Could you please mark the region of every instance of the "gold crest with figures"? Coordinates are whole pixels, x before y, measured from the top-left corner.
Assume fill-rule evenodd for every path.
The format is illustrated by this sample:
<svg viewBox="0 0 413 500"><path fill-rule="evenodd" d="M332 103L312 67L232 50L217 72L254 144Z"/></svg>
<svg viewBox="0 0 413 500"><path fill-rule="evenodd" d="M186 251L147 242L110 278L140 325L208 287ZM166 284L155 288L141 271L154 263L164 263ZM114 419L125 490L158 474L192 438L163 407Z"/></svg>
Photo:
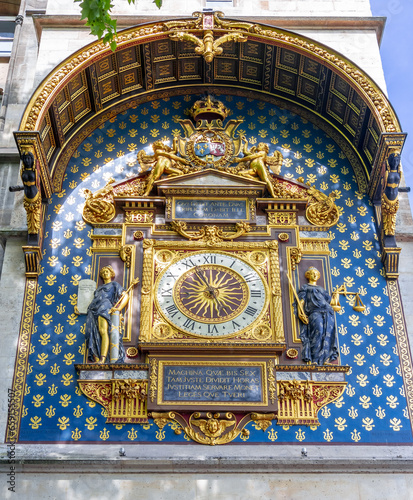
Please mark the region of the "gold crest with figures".
<svg viewBox="0 0 413 500"><path fill-rule="evenodd" d="M227 108L219 101L208 95L206 98L196 101L190 110L190 115L194 121L187 119L179 121L185 132L185 138L178 137L177 143L180 154L188 159L194 167L225 169L233 163L235 157L239 154L241 147L241 141L240 137L234 138L235 131L238 126L244 120L229 120L224 128L223 122L227 116L228 112ZM195 121L196 125L192 122Z"/></svg>

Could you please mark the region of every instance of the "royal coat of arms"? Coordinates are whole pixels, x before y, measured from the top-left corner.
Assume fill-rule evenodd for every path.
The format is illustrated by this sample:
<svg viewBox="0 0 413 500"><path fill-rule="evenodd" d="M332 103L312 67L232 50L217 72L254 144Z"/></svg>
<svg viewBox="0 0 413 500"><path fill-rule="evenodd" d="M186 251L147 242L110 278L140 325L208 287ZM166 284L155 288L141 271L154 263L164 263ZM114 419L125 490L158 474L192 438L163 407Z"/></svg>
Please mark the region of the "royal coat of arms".
<svg viewBox="0 0 413 500"><path fill-rule="evenodd" d="M234 162L234 158L239 154L241 147L241 138L234 138L234 132L242 120L229 120L224 128L223 121L228 116L228 109L219 101L214 99L208 95L205 99L199 100L194 104L190 110L190 114L196 123L195 126L192 120L187 119L179 121L185 132L186 138L179 137L177 142L178 150L183 157L187 157L193 166L204 168L223 168L227 167Z"/></svg>

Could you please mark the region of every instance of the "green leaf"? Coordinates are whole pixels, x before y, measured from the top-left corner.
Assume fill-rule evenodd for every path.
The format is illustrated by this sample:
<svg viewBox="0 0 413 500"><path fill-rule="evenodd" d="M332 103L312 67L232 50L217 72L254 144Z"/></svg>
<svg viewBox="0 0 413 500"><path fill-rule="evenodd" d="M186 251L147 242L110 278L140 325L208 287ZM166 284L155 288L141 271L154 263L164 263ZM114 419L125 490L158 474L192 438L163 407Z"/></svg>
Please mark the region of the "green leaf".
<svg viewBox="0 0 413 500"><path fill-rule="evenodd" d="M98 39L103 39L103 43L109 43L111 50L115 52L117 45L115 39L117 31L117 21L111 17L110 12L114 5L110 0L74 0L74 2L80 4L81 12L81 20L86 19L86 24L90 29L90 33L98 37ZM159 9L162 5L162 0L154 0L154 2ZM135 4L137 0L128 0L128 4Z"/></svg>

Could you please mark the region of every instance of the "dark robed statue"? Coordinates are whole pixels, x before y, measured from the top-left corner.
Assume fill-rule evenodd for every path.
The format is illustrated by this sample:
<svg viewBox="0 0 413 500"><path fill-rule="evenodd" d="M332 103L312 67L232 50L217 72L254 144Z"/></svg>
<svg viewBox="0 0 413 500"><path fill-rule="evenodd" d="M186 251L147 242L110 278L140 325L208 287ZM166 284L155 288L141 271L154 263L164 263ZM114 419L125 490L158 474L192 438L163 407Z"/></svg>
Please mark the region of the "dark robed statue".
<svg viewBox="0 0 413 500"><path fill-rule="evenodd" d="M86 332L88 352L88 359L94 363L106 363L110 346L111 330L120 325L113 325L114 318L119 317L116 313L122 310L127 304L129 299L128 295L120 284L111 280L115 277L115 273L111 266L106 266L101 269L100 274L104 284L98 287L94 294L94 297L88 308L86 322ZM118 342L119 346L119 354L116 360L111 360L111 362L123 362L125 355L121 335Z"/></svg>
<svg viewBox="0 0 413 500"><path fill-rule="evenodd" d="M295 304L298 317L301 321L300 337L302 342L302 358L304 362L321 365L334 361L338 358L338 351L335 321L333 308L330 304L331 298L327 291L322 287L316 284L320 277L320 273L315 267L311 267L304 273L308 281L298 292L298 303Z"/></svg>

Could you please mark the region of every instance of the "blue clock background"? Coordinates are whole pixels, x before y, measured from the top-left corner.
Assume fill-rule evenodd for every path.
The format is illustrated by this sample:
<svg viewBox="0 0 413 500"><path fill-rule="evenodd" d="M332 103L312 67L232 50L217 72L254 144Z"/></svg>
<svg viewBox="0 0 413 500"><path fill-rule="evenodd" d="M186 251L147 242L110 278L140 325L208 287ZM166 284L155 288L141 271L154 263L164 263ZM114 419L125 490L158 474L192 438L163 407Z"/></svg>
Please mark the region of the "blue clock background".
<svg viewBox="0 0 413 500"><path fill-rule="evenodd" d="M349 291L359 292L366 307L365 313L357 313L346 303L340 313L336 314L341 362L351 367L344 396L319 412L320 427L291 426L284 427L273 424L264 432L251 421L247 426L250 436L239 437L233 442L276 443L413 443L386 281L382 265L373 209L367 195L360 192L352 167L343 152L329 136L306 119L266 102L231 95L219 97L231 111L229 118L244 118L236 133L246 135L250 145L267 142L271 153L276 149L282 152L284 159L280 174L287 179L302 177L327 195L334 191L341 216L338 224L330 229L330 262L333 287L345 283ZM99 405L87 399L77 387L77 376L74 364L84 362L85 346L85 317L73 314L79 280L91 277L91 227L82 220L85 188L96 192L112 177L117 181L136 175L140 171L136 156L140 148L152 155L151 143L160 139L172 145L173 137L183 133L177 120L185 117L196 98L192 95L155 100L118 115L95 130L79 147L68 164L61 192L53 195L48 209L36 307L19 440L23 442L133 442L186 443L185 434L175 434L176 424L169 424L160 430L151 420L149 424L105 424L105 410Z"/></svg>

